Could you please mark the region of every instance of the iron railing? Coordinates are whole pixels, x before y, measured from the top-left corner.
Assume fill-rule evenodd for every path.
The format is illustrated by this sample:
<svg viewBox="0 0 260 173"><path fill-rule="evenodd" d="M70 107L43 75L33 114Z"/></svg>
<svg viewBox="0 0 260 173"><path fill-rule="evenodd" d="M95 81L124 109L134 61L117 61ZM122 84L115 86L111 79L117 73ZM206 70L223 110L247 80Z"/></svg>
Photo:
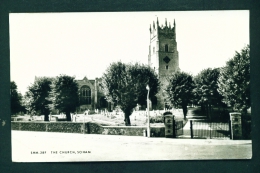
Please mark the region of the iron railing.
<svg viewBox="0 0 260 173"><path fill-rule="evenodd" d="M218 138L230 138L230 122L225 122L227 123L221 122L213 122L193 121L191 120L190 122L191 138L211 138L209 139Z"/></svg>

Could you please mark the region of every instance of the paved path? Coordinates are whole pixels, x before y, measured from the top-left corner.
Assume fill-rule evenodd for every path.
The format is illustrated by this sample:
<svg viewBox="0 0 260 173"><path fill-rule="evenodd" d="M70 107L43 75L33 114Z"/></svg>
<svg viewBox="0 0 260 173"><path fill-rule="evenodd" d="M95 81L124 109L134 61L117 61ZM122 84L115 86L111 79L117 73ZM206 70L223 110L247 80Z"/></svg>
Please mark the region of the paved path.
<svg viewBox="0 0 260 173"><path fill-rule="evenodd" d="M12 131L12 160L16 162L46 162L69 161L126 161L149 160L185 160L208 159L250 159L252 156L252 145L251 140L227 140L193 139L181 139L159 138L150 138L138 136L128 136L106 135L81 134L63 133L39 132L17 131Z"/></svg>

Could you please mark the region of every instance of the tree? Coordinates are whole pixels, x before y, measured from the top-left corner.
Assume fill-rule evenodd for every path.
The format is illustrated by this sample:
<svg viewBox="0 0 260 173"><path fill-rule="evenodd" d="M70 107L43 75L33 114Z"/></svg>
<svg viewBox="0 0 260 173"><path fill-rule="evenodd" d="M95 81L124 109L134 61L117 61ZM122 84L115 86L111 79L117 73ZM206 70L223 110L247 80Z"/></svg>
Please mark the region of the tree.
<svg viewBox="0 0 260 173"><path fill-rule="evenodd" d="M51 102L49 99L50 94L51 90L51 86L52 80L51 78L43 77L39 77L38 79L37 77L32 85L28 87L28 90L25 95L25 102L27 110L32 114L39 113L40 115L44 115L44 121L49 121L49 115L51 111L49 104L51 104Z"/></svg>
<svg viewBox="0 0 260 173"><path fill-rule="evenodd" d="M61 75L57 77L56 77L53 82L52 85L52 89L50 99L52 101L51 108L59 110L60 112L64 112L66 115L67 121L71 121L71 117L70 114L71 112L75 112L77 107L79 106L79 98L78 85L74 77L72 77L65 75Z"/></svg>
<svg viewBox="0 0 260 173"><path fill-rule="evenodd" d="M219 89L218 90L220 94L224 97L223 102L233 107L234 110L237 110L243 113L246 113L248 108L250 107L250 48L248 44L247 46L242 49L240 53L236 51L234 57L228 61L227 61L225 66L221 69L220 74L220 76L218 82Z"/></svg>
<svg viewBox="0 0 260 173"><path fill-rule="evenodd" d="M22 101L22 97L21 92L20 94L17 90L17 86L15 82L13 81L11 81L10 86L11 103L11 114L14 115L12 114L17 114L19 112L23 111Z"/></svg>
<svg viewBox="0 0 260 173"><path fill-rule="evenodd" d="M187 108L188 104L192 102L191 101L193 97L193 92L192 92L195 86L191 75L187 73L178 71L174 73L169 78L169 83L166 87L166 96L167 98L173 106L181 106L183 110L184 118L185 119L186 119L187 111L188 111Z"/></svg>
<svg viewBox="0 0 260 173"><path fill-rule="evenodd" d="M159 90L159 82L157 74L148 66L138 64L138 63L133 64L129 63L130 64L125 64L121 62L115 62L110 65L105 73L103 74L102 79L101 86L103 90L106 97L107 101L118 104L125 115L125 126L131 126L130 118L129 118L132 113L133 109L139 104L141 105L145 105L147 100L147 92L146 87L148 84L150 88L150 92L149 94L150 98L154 97Z"/></svg>
<svg viewBox="0 0 260 173"><path fill-rule="evenodd" d="M204 108L206 107L208 111L207 112L208 114L211 110L211 106L218 106L222 105L222 99L223 97L219 94L218 89L218 84L217 82L219 77L220 71L220 69L218 68L213 69L209 68L202 70L198 75L194 77L194 80L196 87L193 91L194 91L194 95L195 97L196 103L201 105L202 111L206 110Z"/></svg>

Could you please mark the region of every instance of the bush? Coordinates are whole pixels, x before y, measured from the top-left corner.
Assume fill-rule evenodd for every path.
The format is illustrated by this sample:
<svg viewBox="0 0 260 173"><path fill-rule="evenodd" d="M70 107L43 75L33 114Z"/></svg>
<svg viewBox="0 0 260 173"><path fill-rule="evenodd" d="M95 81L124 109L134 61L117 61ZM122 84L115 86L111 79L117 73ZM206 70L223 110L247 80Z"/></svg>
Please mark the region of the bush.
<svg viewBox="0 0 260 173"><path fill-rule="evenodd" d="M91 115L96 114L94 110L90 110L88 113L88 115Z"/></svg>
<svg viewBox="0 0 260 173"><path fill-rule="evenodd" d="M57 121L67 121L67 118L58 118Z"/></svg>
<svg viewBox="0 0 260 173"><path fill-rule="evenodd" d="M97 113L93 110L89 110L88 113L88 115L92 115ZM82 112L86 115L87 115L87 111Z"/></svg>
<svg viewBox="0 0 260 173"><path fill-rule="evenodd" d="M116 119L117 117L113 115L111 115L111 119Z"/></svg>
<svg viewBox="0 0 260 173"><path fill-rule="evenodd" d="M11 117L11 121L32 121L32 119L28 117Z"/></svg>
<svg viewBox="0 0 260 173"><path fill-rule="evenodd" d="M251 116L246 115L242 115L241 119L242 123L242 134L245 139L251 139Z"/></svg>
<svg viewBox="0 0 260 173"><path fill-rule="evenodd" d="M163 116L162 115L158 115L160 116L150 117L150 123L164 123L163 120Z"/></svg>

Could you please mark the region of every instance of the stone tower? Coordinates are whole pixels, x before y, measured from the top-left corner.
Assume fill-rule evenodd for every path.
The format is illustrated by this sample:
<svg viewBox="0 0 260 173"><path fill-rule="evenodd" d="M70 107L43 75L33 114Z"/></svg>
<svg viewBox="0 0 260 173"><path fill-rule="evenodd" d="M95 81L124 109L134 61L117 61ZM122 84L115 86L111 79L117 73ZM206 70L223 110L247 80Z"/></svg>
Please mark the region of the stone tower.
<svg viewBox="0 0 260 173"><path fill-rule="evenodd" d="M178 70L179 70L179 60L177 48L176 35L176 27L175 20L174 20L172 28L169 22L169 25L166 18L165 22L165 26L161 25L160 27L158 19L157 17L157 23L153 22L153 23L152 27L150 24L150 43L149 48L148 63L150 67L154 69L159 76L159 78L161 85L161 89L157 95L156 94L157 99L157 103L156 106L155 106L153 102L153 107L155 107L158 109L162 109L165 108L166 104L164 93L165 86L166 86L168 82L167 77L168 76Z"/></svg>

